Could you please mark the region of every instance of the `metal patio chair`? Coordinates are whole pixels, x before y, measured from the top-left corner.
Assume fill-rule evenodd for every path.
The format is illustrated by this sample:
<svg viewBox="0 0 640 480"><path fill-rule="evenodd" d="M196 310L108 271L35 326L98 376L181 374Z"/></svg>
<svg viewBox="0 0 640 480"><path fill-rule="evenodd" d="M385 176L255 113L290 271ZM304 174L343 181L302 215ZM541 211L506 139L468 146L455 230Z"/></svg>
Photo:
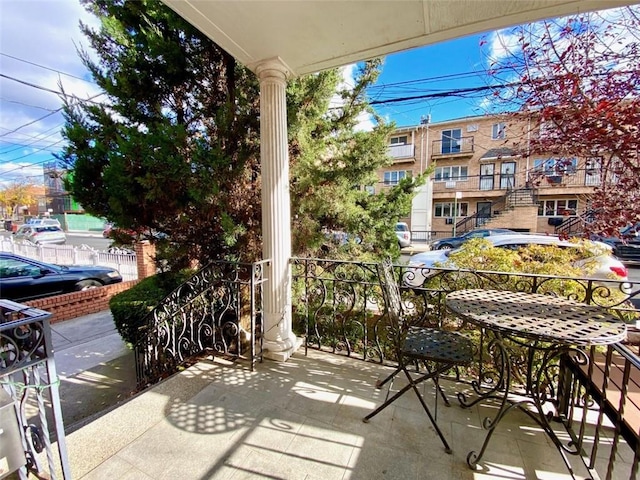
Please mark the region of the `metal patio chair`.
<svg viewBox="0 0 640 480"><path fill-rule="evenodd" d="M380 388L387 383L389 384L386 401L362 419L366 423L409 390L413 390L441 440L447 453L451 453L451 449L437 423L437 398L439 393L448 407L449 401L439 385L439 375L457 366L462 366L471 362L473 349L472 342L466 337L458 333L434 328L411 326L403 315L403 306L398 284L394 276L392 263L386 259L377 267L385 306L389 321L390 338L393 342L398 364L397 369L384 379L376 383L376 388ZM435 417L430 411L418 388L419 384L430 378L436 385ZM402 371L405 375L409 383L389 398L393 379Z"/></svg>

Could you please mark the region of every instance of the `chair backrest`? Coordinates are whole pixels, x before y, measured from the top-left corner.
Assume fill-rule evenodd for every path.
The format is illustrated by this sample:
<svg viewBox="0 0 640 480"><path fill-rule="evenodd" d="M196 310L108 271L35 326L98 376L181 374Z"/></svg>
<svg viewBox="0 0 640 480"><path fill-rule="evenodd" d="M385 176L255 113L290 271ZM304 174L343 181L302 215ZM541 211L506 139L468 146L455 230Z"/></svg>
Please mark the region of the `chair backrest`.
<svg viewBox="0 0 640 480"><path fill-rule="evenodd" d="M402 328L402 312L403 314L401 295L399 286L395 278L393 265L390 260L386 259L378 265L378 273L383 297L391 325L392 329L399 333Z"/></svg>

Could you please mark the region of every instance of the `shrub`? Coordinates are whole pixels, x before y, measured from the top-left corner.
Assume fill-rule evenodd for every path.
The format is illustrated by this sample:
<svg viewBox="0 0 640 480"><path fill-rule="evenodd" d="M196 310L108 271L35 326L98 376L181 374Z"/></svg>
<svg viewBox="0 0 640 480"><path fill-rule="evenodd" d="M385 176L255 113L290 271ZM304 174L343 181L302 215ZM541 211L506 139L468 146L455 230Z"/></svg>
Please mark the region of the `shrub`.
<svg viewBox="0 0 640 480"><path fill-rule="evenodd" d="M144 279L135 286L112 297L109 305L117 330L125 342L131 346L135 345L140 337L140 329L143 325L145 316L171 292L190 277L193 272L185 270L177 274L159 274Z"/></svg>

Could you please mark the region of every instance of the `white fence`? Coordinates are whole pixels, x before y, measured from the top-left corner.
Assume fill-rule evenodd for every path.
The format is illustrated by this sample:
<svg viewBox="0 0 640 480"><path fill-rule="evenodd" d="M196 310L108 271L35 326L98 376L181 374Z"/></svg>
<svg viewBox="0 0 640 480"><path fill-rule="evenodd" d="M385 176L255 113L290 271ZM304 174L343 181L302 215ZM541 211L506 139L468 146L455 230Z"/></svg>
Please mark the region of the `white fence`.
<svg viewBox="0 0 640 480"><path fill-rule="evenodd" d="M124 281L134 280L138 278L136 254L111 253L103 251L99 251L87 246L77 247L66 245L38 245L17 242L10 238L0 238L0 251L13 253L44 262L60 265L94 265L115 268L121 273Z"/></svg>

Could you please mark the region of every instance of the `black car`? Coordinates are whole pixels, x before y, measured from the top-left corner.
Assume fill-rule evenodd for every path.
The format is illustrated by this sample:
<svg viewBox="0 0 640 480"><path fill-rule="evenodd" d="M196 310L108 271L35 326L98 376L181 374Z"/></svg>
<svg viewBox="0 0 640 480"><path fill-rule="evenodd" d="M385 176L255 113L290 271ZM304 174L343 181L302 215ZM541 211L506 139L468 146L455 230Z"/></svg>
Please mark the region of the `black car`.
<svg viewBox="0 0 640 480"><path fill-rule="evenodd" d="M105 285L114 284L122 281L122 277L118 271L109 267L91 266L62 266L45 263L10 253L0 253L0 298L22 301L88 289Z"/></svg>
<svg viewBox="0 0 640 480"><path fill-rule="evenodd" d="M463 235L454 237L450 237L439 239L432 244L432 250L441 250L457 248L464 243L464 242L473 238L483 238L488 236L508 234L514 234L518 232L506 229L497 228L495 229L481 229L469 231Z"/></svg>

